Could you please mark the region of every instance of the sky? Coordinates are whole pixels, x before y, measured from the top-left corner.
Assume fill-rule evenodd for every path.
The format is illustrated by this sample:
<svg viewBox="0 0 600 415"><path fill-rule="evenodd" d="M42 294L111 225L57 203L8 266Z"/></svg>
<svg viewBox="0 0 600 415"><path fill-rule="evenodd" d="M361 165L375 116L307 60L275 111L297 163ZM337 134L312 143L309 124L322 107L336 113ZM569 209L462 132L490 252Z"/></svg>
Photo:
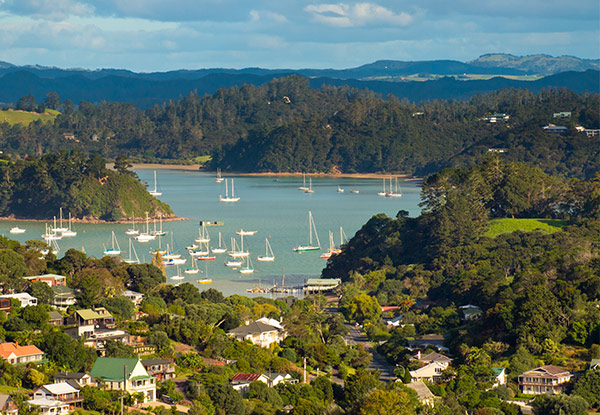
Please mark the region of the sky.
<svg viewBox="0 0 600 415"><path fill-rule="evenodd" d="M600 58L600 2L596 0L412 0L343 1L338 2L291 0L0 0L0 60L18 65L37 65L87 69L118 68L142 72L163 71L179 69L263 67L268 68L351 68L383 59L400 60L421 60L450 59L469 61L487 53L570 55L585 58Z"/></svg>

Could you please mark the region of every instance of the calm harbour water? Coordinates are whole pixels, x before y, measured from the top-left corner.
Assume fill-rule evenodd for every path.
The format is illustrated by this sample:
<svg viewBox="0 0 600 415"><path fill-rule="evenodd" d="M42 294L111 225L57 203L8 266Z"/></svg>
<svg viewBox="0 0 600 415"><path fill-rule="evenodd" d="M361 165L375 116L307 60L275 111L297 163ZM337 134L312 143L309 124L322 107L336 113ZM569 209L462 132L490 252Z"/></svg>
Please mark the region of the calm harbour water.
<svg viewBox="0 0 600 415"><path fill-rule="evenodd" d="M376 195L382 188L382 179L344 178L321 177L312 179L313 193L309 194L297 189L302 185L302 177L273 177L223 176L234 181L236 195L242 199L236 203L219 203L219 194L225 194L225 183L215 183L214 175L200 172L175 170L157 170L158 190L164 193L158 198L170 205L177 216L190 220L163 223L163 229L169 233L161 239L163 249L170 241L173 234L175 248L187 258L186 264L180 267L185 282L192 282L201 289L216 288L228 296L235 293L246 294L245 290L257 286L271 286L274 281L280 283L284 272L286 285L302 284L306 278L318 277L326 264L318 252L294 253L293 249L296 245L309 243L308 212L312 212L323 252L329 247L328 231L333 231L337 246L340 238L340 225L349 238L375 214L384 213L393 218L400 209L409 211L411 217L420 213L418 205L420 189L417 182L400 182L403 198L389 198ZM207 227L211 238L211 246L218 244L218 232L222 233L223 240L230 249L230 238L236 236L239 245L240 237L234 233L241 229L258 231L255 236L244 236L244 249L250 251L255 273L242 275L238 271L225 266L224 262L229 258L227 254L221 254L213 261L198 261L201 274L184 274L183 270L191 265L191 259L185 247L191 244L198 235L199 220L224 220L224 226ZM59 257L70 248L83 249L90 256L101 257L105 246L111 247L111 230L115 232L124 258L128 257L128 236L124 233L130 226L126 224L74 224L72 229L79 233L76 237L59 240ZM44 223L22 222L0 222L0 233L23 243L30 239L40 239L44 229ZM149 262L151 258L149 251L158 247L157 240L149 243L133 242L140 260ZM265 238L269 238L275 257L275 262L257 262L256 257L265 254ZM153 170L137 169L137 174L153 188ZM196 279L203 277L205 272L214 281L210 284L195 284ZM9 234L10 228L17 225L26 229L26 233L18 235ZM166 269L169 278L177 273L176 267L171 266ZM338 185L346 190L342 193L337 192ZM136 222L136 227L146 226ZM355 188L359 193L350 193Z"/></svg>

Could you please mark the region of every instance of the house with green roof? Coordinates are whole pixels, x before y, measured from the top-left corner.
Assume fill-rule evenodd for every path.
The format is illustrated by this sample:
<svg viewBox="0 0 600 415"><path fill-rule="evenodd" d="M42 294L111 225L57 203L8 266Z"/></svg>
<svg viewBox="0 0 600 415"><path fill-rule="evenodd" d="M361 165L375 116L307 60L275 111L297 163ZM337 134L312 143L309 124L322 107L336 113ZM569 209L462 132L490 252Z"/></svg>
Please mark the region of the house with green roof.
<svg viewBox="0 0 600 415"><path fill-rule="evenodd" d="M114 318L106 308L102 307L96 307L98 308L77 310L68 317L68 324L73 324L77 326L94 326L98 328L115 328Z"/></svg>
<svg viewBox="0 0 600 415"><path fill-rule="evenodd" d="M94 364L89 375L94 378L98 386L106 390L124 390L130 394L139 393L144 393L144 403L151 402L156 400L156 382L154 377L150 376L142 364L141 360L137 358L123 358L99 357Z"/></svg>

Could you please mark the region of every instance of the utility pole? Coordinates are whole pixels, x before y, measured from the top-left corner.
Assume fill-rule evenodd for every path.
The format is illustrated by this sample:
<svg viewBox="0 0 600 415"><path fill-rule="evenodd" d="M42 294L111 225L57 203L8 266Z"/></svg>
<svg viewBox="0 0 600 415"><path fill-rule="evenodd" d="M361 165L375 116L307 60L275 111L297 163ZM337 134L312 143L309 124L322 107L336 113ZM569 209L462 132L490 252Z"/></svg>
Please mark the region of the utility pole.
<svg viewBox="0 0 600 415"><path fill-rule="evenodd" d="M121 395L121 415L123 415L124 411L124 396L127 390L126 382L127 378L127 365L124 365L124 369L123 386L123 391Z"/></svg>
<svg viewBox="0 0 600 415"><path fill-rule="evenodd" d="M307 359L308 358L304 357L303 366L304 370L303 374L304 379L303 381L306 385L307 381L307 372L306 367L307 363Z"/></svg>

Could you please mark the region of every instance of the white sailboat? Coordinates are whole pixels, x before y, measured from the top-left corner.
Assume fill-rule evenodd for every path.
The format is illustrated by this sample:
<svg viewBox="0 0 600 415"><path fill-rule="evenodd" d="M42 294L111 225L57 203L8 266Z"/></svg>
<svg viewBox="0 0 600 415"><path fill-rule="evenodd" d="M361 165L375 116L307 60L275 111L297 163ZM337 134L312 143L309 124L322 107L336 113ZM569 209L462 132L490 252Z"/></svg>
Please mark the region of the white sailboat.
<svg viewBox="0 0 600 415"><path fill-rule="evenodd" d="M256 234L257 233L256 229L255 231L248 231L241 229L240 231L236 231L236 234L242 236L252 236Z"/></svg>
<svg viewBox="0 0 600 415"><path fill-rule="evenodd" d="M141 243L145 243L156 239L156 235L152 235L149 230L149 221L148 212L146 212L146 232L142 233L141 233L135 237L136 240Z"/></svg>
<svg viewBox="0 0 600 415"><path fill-rule="evenodd" d="M222 239L221 232L219 232L219 243L218 247L214 248L211 249L212 253L215 254L219 254L224 253L227 251L227 247L222 243Z"/></svg>
<svg viewBox="0 0 600 415"><path fill-rule="evenodd" d="M45 233L40 236L47 241L54 240L58 240L62 239L62 235L57 234L56 232L52 231L48 228L48 227L47 223L45 229Z"/></svg>
<svg viewBox="0 0 600 415"><path fill-rule="evenodd" d="M265 256L259 256L258 255L257 260L263 262L273 262L275 259L272 249L269 242L268 238L265 238L266 246Z"/></svg>
<svg viewBox="0 0 600 415"><path fill-rule="evenodd" d="M202 225L202 227L198 228L198 232L199 236L195 240L195 242L202 244L208 244L210 241L210 236L208 230L207 230L205 225Z"/></svg>
<svg viewBox="0 0 600 415"><path fill-rule="evenodd" d="M254 269L252 265L252 262L250 256L247 256L245 261L246 265L238 271L239 273L243 274L247 274L254 273Z"/></svg>
<svg viewBox="0 0 600 415"><path fill-rule="evenodd" d="M227 180L225 180L226 193L224 198L221 194L219 197L219 201L224 202L237 202L241 199L239 197L235 197L234 188L234 183L232 178L231 181L231 196L229 195L228 190Z"/></svg>
<svg viewBox="0 0 600 415"><path fill-rule="evenodd" d="M341 186L338 185L337 192L339 193L343 193L344 191L343 187L342 189Z"/></svg>
<svg viewBox="0 0 600 415"><path fill-rule="evenodd" d="M140 261L136 251L135 250L132 240L132 238L129 238L129 246L128 248L129 252L129 258L123 261L129 264L140 264Z"/></svg>
<svg viewBox="0 0 600 415"><path fill-rule="evenodd" d="M12 234L22 234L26 232L26 229L20 228L18 226L14 226L16 227L11 228L9 232Z"/></svg>
<svg viewBox="0 0 600 415"><path fill-rule="evenodd" d="M117 240L114 231L111 231L111 248L106 249L108 248L105 247L104 251L104 255L109 256L115 256L120 255L121 251Z"/></svg>
<svg viewBox="0 0 600 415"><path fill-rule="evenodd" d="M215 179L216 184L217 183L219 183L223 182L224 178L221 175L221 169L219 168L217 168L217 175Z"/></svg>
<svg viewBox="0 0 600 415"><path fill-rule="evenodd" d="M304 191L308 190L308 187L306 187L305 173L304 172L302 173L303 177L303 185L299 187L298 186L298 190L300 190Z"/></svg>
<svg viewBox="0 0 600 415"><path fill-rule="evenodd" d="M179 265L177 265L177 274L175 276L171 277L171 280L179 281L184 279L184 275L183 277L180 272Z"/></svg>
<svg viewBox="0 0 600 415"><path fill-rule="evenodd" d="M242 261L236 259L232 259L225 262L225 266L234 268L241 267L242 265Z"/></svg>
<svg viewBox="0 0 600 415"><path fill-rule="evenodd" d="M63 214L62 207L60 208L59 209L60 214L59 212L60 220L59 225L57 228L56 221L56 217L54 217L54 226L51 230L54 232L61 232L61 233L68 230L68 228L64 227L63 224Z"/></svg>
<svg viewBox="0 0 600 415"><path fill-rule="evenodd" d="M399 191L398 180L398 179L396 176L395 181L395 187L396 188L392 189L391 180L390 178L390 191L385 195L388 197L402 197L402 193L400 189Z"/></svg>
<svg viewBox="0 0 600 415"><path fill-rule="evenodd" d="M309 186L305 191L305 193L314 193L314 190L312 188L312 178L309 178Z"/></svg>
<svg viewBox="0 0 600 415"><path fill-rule="evenodd" d="M128 229L125 233L128 235L132 236L139 235L140 232L139 231L135 226L135 217L136 216L132 215L132 221L131 228Z"/></svg>
<svg viewBox="0 0 600 415"><path fill-rule="evenodd" d="M162 213L159 213L159 228L156 227L156 222L155 218L153 222L154 226L154 230L150 233L153 235L158 236L164 236L166 235L166 231L163 231L162 226Z"/></svg>
<svg viewBox="0 0 600 415"><path fill-rule="evenodd" d="M198 270L197 262L193 260L195 259L193 258L191 258L192 263L192 267L188 268L184 270L184 273L189 274L196 274L200 272L199 268Z"/></svg>
<svg viewBox="0 0 600 415"><path fill-rule="evenodd" d="M159 192L157 188L157 181L156 174L156 170L154 170L154 189L148 192L153 196L161 196L163 192Z"/></svg>
<svg viewBox="0 0 600 415"><path fill-rule="evenodd" d="M308 245L300 245L292 249L296 252L316 251L321 250L320 243L312 215L311 211L309 211L309 241ZM317 246L313 245L313 230L317 242Z"/></svg>
<svg viewBox="0 0 600 415"><path fill-rule="evenodd" d="M325 252L320 255L321 260L322 259L329 259L333 254L334 250L336 250L334 239L333 232L329 231L329 249Z"/></svg>
<svg viewBox="0 0 600 415"><path fill-rule="evenodd" d="M387 179L383 178L383 191L377 193L378 196L385 196L387 195L385 181Z"/></svg>
<svg viewBox="0 0 600 415"><path fill-rule="evenodd" d="M249 255L249 252L244 252L243 249L243 236L241 236L242 246L238 251L237 247L238 248L236 240L233 238L231 239L232 249L228 254L232 257L235 258L245 257Z"/></svg>
<svg viewBox="0 0 600 415"><path fill-rule="evenodd" d="M77 232L73 231L72 228L72 220L71 213L69 213L69 217L68 228L67 230L62 232L62 236L65 237L72 237L77 236Z"/></svg>

